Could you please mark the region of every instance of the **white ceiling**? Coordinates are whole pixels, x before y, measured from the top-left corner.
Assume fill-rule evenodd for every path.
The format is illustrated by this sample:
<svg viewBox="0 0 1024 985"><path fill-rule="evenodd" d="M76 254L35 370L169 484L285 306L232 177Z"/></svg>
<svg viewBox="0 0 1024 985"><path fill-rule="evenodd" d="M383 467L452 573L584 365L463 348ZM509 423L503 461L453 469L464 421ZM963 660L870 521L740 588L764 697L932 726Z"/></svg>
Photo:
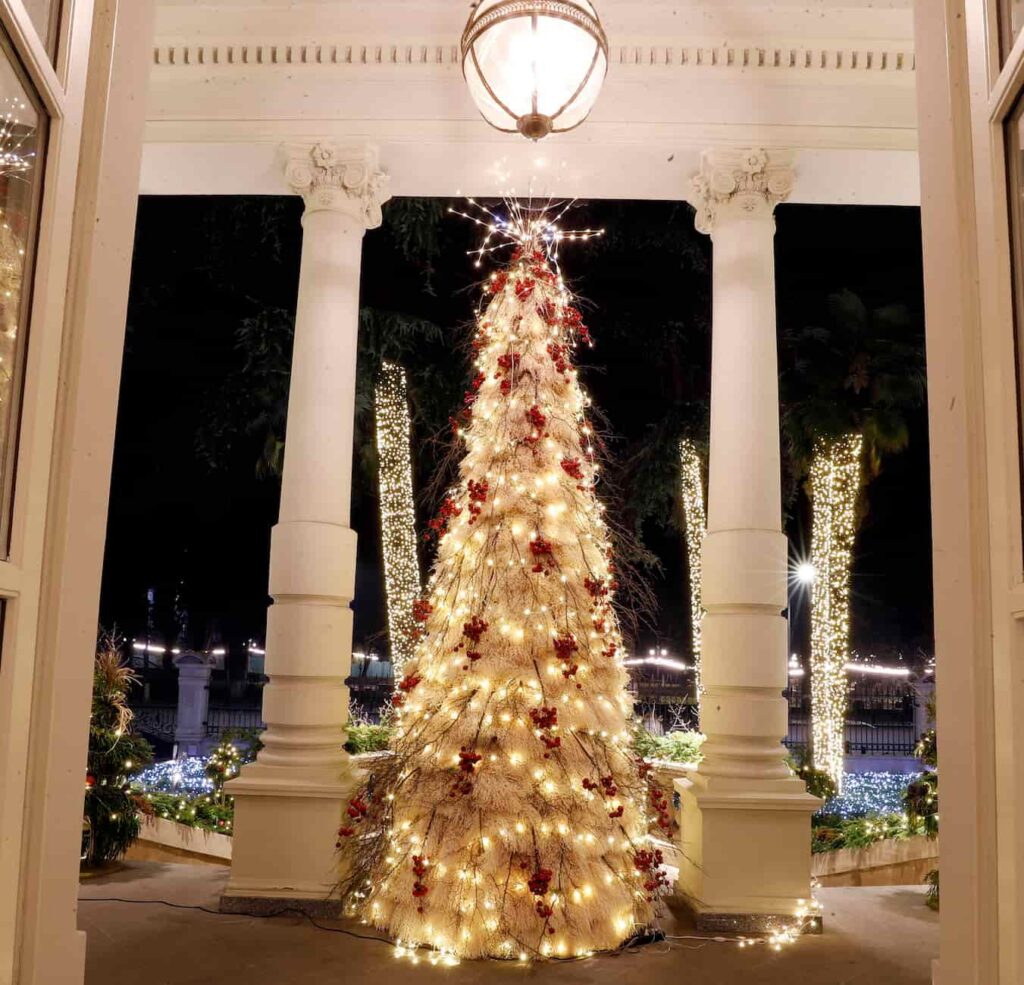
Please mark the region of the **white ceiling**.
<svg viewBox="0 0 1024 985"><path fill-rule="evenodd" d="M395 194L553 194L585 197L682 198L702 148L715 143L790 146L800 151L795 201L913 204L918 200L912 21L909 0L774 0L596 0L611 47L608 81L590 120L574 133L549 138L537 145L492 131L479 119L461 80L457 44L469 5L461 0L299 0L283 2L165 0L160 4L150 89L143 191L158 193L280 193L283 189L275 153L281 139L329 137L340 141L371 140L378 145Z"/></svg>

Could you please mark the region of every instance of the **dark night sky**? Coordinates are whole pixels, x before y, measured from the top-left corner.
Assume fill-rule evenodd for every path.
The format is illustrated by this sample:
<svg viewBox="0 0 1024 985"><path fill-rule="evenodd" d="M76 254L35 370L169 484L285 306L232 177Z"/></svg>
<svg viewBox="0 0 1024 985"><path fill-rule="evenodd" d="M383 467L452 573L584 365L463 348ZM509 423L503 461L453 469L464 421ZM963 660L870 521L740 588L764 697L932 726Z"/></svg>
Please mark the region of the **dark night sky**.
<svg viewBox="0 0 1024 985"><path fill-rule="evenodd" d="M823 294L843 288L854 290L870 308L896 303L906 304L920 327L923 345L924 310L919 210L915 208L784 206L777 210L776 276L779 324L796 324L809 313L819 312ZM881 473L867 488L867 511L857 536L852 584L852 641L854 648L902 648L906 653L917 647L933 653L932 576L927 414L924 406L911 422L910 444L904 452L884 460ZM810 548L809 523L802 529L793 523L789 532L792 544Z"/></svg>
<svg viewBox="0 0 1024 985"><path fill-rule="evenodd" d="M236 199L142 198L140 208L121 389L100 620L135 635L144 629L146 588L156 588L158 630L170 634L172 601L180 583L195 645L263 637L270 528L276 519L278 482L256 477L251 458L240 455L228 470L211 471L196 453L196 432L238 361L234 335L241 319L266 303L293 310L299 265L301 203L296 199L263 200L241 210ZM587 355L583 378L607 419L613 454L660 420L668 387L706 389L710 358L706 333L695 326L708 315L707 240L694 232L688 207L667 203L594 203L582 207L579 225L606 225L614 242L616 221L631 228L671 229L676 240L653 239L649 249L622 263L611 244L590 256L583 246L564 260L569 279L590 304L587 317L598 347ZM919 215L917 209L789 206L777 210L778 311L780 327L819 320L828 293L848 287L873 306L902 302L920 318L923 309ZM889 459L869 490L869 508L857 542L854 576L854 643L861 646L930 647L932 629L927 430L924 410L914 419L908 451ZM363 269L363 303L414 311L447 327L451 349L463 342L475 295L470 289L477 276L463 252L472 239L468 230L446 231L427 293L422 270L407 260L385 229L366 234ZM375 491L365 472L356 468L353 522L359 534L356 613L356 642L368 641L384 627ZM678 530L648 522L643 539L660 558L658 629L666 645L683 639L686 628L681 538ZM679 319L686 343L674 366L667 366L665 354L645 345L642 330L615 333L614 325L642 326L646 319ZM809 542L801 521L806 504L797 501L789 532L795 543ZM684 243L693 255L681 267L676 243Z"/></svg>

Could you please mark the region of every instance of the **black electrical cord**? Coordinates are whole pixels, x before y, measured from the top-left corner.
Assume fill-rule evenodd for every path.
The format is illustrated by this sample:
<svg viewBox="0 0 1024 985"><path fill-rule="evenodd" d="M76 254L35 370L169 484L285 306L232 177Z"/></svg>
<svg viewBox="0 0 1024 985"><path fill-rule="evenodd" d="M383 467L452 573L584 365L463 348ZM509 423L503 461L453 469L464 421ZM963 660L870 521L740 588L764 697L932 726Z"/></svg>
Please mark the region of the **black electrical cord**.
<svg viewBox="0 0 1024 985"><path fill-rule="evenodd" d="M219 916L246 916L266 919L290 915L296 915L302 917L318 930L345 935L356 939L377 942L391 945L392 941L387 938L364 934L336 927L325 926L299 907L288 907L268 913L252 914L240 914L227 912L196 904L185 904L156 899L133 899L113 897L78 897L80 902L105 902L159 905L177 909L194 910Z"/></svg>
<svg viewBox="0 0 1024 985"><path fill-rule="evenodd" d="M160 905L175 909L192 910L219 916L245 916L268 919L295 914L307 921L316 929L327 932L341 934L355 939L381 943L392 947L394 942L388 938L364 934L337 927L325 926L299 907L288 907L268 913L254 914L240 914L227 912L196 904L185 904L156 899L134 899L115 897L80 897L79 902L105 902L135 904ZM735 944L742 942L748 945L766 942L764 938L729 938L720 936L680 935L667 935L661 930L651 929L635 935L621 944L618 948L605 954L611 956L637 952L650 944L674 941L700 941L693 950L712 944L730 943ZM580 960L575 957L553 959L560 962Z"/></svg>
<svg viewBox="0 0 1024 985"><path fill-rule="evenodd" d="M103 902L160 905L176 909L193 910L219 916L249 916L259 918L273 918L289 915L297 915L309 922L314 928L328 932L341 934L356 939L381 943L393 946L394 942L388 938L368 935L336 927L328 927L318 922L304 910L296 907L287 907L270 913L252 914L240 914L227 912L196 904L185 904L156 899L134 899L115 897L81 897L77 898L81 902ZM648 944L666 939L661 931L648 931L636 935L623 943L620 947L606 954L613 956L626 953L635 953ZM548 959L562 962L581 960L577 957Z"/></svg>

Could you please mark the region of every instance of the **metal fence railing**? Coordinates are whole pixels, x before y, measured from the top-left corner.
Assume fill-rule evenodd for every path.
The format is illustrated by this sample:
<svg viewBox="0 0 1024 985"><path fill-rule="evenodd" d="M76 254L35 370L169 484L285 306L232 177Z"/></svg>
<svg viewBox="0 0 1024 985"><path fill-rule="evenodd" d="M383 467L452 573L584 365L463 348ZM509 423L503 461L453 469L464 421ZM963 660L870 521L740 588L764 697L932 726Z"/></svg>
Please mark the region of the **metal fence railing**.
<svg viewBox="0 0 1024 985"><path fill-rule="evenodd" d="M802 752L809 747L810 739L810 726L806 720L795 719L791 716L789 721L788 734L783 744L792 752L797 753Z"/></svg>
<svg viewBox="0 0 1024 985"><path fill-rule="evenodd" d="M854 681L849 693L845 740L847 754L857 756L912 757L923 724L914 718L922 699L915 692L914 685L904 680ZM698 728L698 715L691 688L685 687L666 688L665 682L650 674L632 686L636 717L652 732L659 735L673 730ZM206 716L207 734L218 739L226 730L263 730L261 705L262 680L252 680L232 692L212 686ZM153 687L137 695L138 703L133 702L137 731L157 742L174 742L177 708ZM804 678L792 678L785 693L789 714L788 733L784 743L792 752L801 752L810 746L810 683ZM349 679L353 703L371 720L390 694L392 683L362 676Z"/></svg>
<svg viewBox="0 0 1024 985"><path fill-rule="evenodd" d="M149 704L132 707L134 714L133 728L142 735L161 740L173 740L176 726L177 714L177 706L172 704Z"/></svg>
<svg viewBox="0 0 1024 985"><path fill-rule="evenodd" d="M133 726L136 731L151 740L174 741L177 721L177 705L163 704L139 704L132 708L135 716ZM206 721L207 732L210 736L218 737L227 730L263 730L264 726L260 707L213 707L208 709Z"/></svg>
<svg viewBox="0 0 1024 985"><path fill-rule="evenodd" d="M847 720L845 731L845 745L847 755L905 757L913 756L918 737L915 722L875 723ZM808 720L790 718L787 738L783 741L787 748L794 752L804 751L810 743L810 726Z"/></svg>
<svg viewBox="0 0 1024 985"><path fill-rule="evenodd" d="M207 716L207 733L212 736L218 736L227 730L261 731L264 727L261 708L209 708Z"/></svg>
<svg viewBox="0 0 1024 985"><path fill-rule="evenodd" d="M908 757L913 756L918 738L914 722L876 723L848 720L846 724L846 753L854 755Z"/></svg>

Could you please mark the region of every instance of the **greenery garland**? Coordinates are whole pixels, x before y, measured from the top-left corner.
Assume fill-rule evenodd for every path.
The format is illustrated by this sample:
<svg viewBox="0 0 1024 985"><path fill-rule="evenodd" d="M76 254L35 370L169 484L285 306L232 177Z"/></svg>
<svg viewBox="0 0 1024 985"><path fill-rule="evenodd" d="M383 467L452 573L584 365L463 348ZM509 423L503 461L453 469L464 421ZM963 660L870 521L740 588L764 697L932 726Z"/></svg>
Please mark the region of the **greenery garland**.
<svg viewBox="0 0 1024 985"><path fill-rule="evenodd" d="M212 795L189 798L170 793L152 792L142 795L140 805L141 814L168 820L194 828L228 835L232 833L234 807L232 801L221 803Z"/></svg>
<svg viewBox="0 0 1024 985"><path fill-rule="evenodd" d="M816 854L844 849L862 849L886 840L904 841L910 838L929 834L924 820L912 818L904 813L881 814L838 821L826 817L812 828L812 852Z"/></svg>

